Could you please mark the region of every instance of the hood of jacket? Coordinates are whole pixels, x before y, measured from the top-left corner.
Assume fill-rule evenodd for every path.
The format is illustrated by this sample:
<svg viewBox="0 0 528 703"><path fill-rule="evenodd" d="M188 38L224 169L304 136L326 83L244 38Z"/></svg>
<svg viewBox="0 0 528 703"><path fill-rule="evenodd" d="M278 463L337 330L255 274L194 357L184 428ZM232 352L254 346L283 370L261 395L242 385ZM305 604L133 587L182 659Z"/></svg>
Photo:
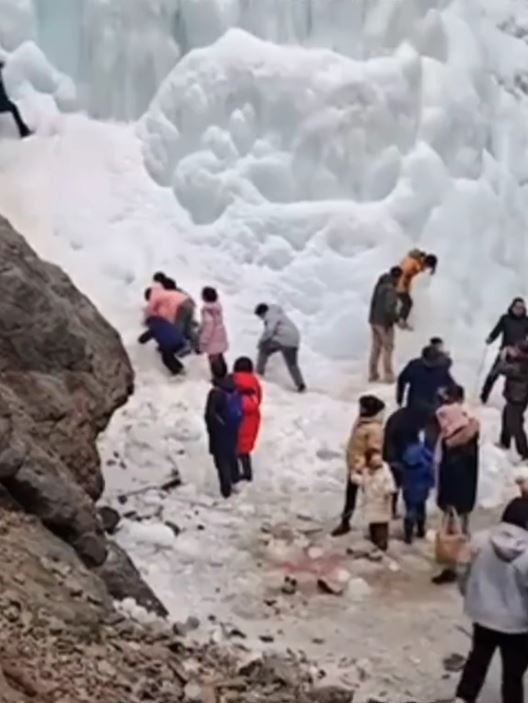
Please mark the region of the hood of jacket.
<svg viewBox="0 0 528 703"><path fill-rule="evenodd" d="M490 541L493 549L498 558L505 562L511 562L515 560L523 554L528 552L528 531L520 527L506 523L501 523L490 533Z"/></svg>
<svg viewBox="0 0 528 703"><path fill-rule="evenodd" d="M387 286L385 285L395 286L394 280L393 279L390 273L385 273L380 276L377 282L377 286Z"/></svg>
<svg viewBox="0 0 528 703"><path fill-rule="evenodd" d="M422 357L417 361L421 362L425 369L429 369L448 368L452 365L447 363L448 360L446 356L439 351L437 357L430 359L425 359Z"/></svg>
<svg viewBox="0 0 528 703"><path fill-rule="evenodd" d="M283 308L281 306L274 304L272 304L268 306L268 310L264 316L265 321L266 320L270 317L273 318L277 316L283 316L284 314Z"/></svg>
<svg viewBox="0 0 528 703"><path fill-rule="evenodd" d="M515 320L521 320L527 317L526 312L524 314L520 315L516 315L513 310L516 304L522 302L524 305L524 300L520 298L514 298L509 307L506 314L512 319Z"/></svg>
<svg viewBox="0 0 528 703"><path fill-rule="evenodd" d="M380 410L376 415L371 416L367 416L359 415L356 422L356 426L360 426L368 424L383 424L384 416L384 410Z"/></svg>
<svg viewBox="0 0 528 703"><path fill-rule="evenodd" d="M213 387L228 393L232 393L236 391L236 386L232 376L230 375L226 377L221 379L213 379Z"/></svg>
<svg viewBox="0 0 528 703"><path fill-rule="evenodd" d="M258 379L254 373L246 372L235 372L233 375L233 379L236 386L238 390L244 391L248 391L258 393L260 385Z"/></svg>
<svg viewBox="0 0 528 703"><path fill-rule="evenodd" d="M214 317L218 317L222 316L222 312L223 312L221 303L218 301L214 302L209 302L203 303L203 310L210 314Z"/></svg>

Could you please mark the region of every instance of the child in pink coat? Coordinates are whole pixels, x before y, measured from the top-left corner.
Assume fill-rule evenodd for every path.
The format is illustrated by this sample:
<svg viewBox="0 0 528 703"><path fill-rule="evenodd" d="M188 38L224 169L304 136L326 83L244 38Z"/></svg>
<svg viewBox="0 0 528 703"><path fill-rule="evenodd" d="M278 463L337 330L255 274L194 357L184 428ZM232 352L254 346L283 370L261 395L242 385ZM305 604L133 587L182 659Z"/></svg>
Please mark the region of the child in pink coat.
<svg viewBox="0 0 528 703"><path fill-rule="evenodd" d="M227 334L223 318L223 310L218 298L218 293L213 287L205 287L202 291L202 298L203 304L201 312L201 322L199 338L200 351L208 355L211 367L220 359L225 362L224 355L228 348Z"/></svg>

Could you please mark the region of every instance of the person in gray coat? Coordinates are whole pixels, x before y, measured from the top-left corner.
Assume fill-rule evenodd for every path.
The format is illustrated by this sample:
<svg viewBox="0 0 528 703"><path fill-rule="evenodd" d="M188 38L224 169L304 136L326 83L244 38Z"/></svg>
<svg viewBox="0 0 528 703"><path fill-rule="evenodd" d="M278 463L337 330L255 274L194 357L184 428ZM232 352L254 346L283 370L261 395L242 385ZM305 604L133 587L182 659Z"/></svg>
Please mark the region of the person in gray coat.
<svg viewBox="0 0 528 703"><path fill-rule="evenodd" d="M456 694L458 702L475 703L481 690L495 651L499 649L502 660L502 703L524 703L523 677L528 667L528 499L516 498L506 507L500 524L485 535L481 544L476 543L471 560L466 568L461 584L465 599L465 610L473 625L473 637L472 650L467 660Z"/></svg>
<svg viewBox="0 0 528 703"><path fill-rule="evenodd" d="M258 343L258 356L256 368L258 374L264 376L267 363L270 356L277 352L281 352L294 383L298 391L303 393L306 389L306 385L298 364L298 355L300 343L300 334L298 329L291 319L286 315L280 306L261 303L255 308L255 313L264 323L264 331Z"/></svg>
<svg viewBox="0 0 528 703"><path fill-rule="evenodd" d="M394 328L399 316L398 309L399 303L397 290L396 286L402 275L402 268L393 266L389 273L384 274L378 279L372 296L369 315L369 320L372 336L372 342L369 366L369 382L375 382L379 380L379 366L380 358L383 357L384 381L390 383L394 382L393 363L392 359L394 348Z"/></svg>

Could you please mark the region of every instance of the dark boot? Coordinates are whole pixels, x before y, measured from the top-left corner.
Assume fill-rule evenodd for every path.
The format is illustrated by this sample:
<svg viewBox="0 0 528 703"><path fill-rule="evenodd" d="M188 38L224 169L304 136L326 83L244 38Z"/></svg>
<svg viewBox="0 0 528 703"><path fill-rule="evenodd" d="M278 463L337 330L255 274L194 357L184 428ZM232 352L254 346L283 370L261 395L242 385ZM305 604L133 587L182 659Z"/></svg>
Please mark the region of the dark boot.
<svg viewBox="0 0 528 703"><path fill-rule="evenodd" d="M350 523L347 521L342 521L331 533L332 538L333 537L337 537L342 536L349 533L351 530Z"/></svg>
<svg viewBox="0 0 528 703"><path fill-rule="evenodd" d="M457 579L456 572L452 569L445 568L441 573L436 576L432 578L432 583L436 585L453 584Z"/></svg>
<svg viewBox="0 0 528 703"><path fill-rule="evenodd" d="M411 545L413 541L414 525L413 521L405 519L404 522L404 542L409 545Z"/></svg>
<svg viewBox="0 0 528 703"><path fill-rule="evenodd" d="M426 536L426 524L424 519L422 519L417 521L417 537L420 539L424 539Z"/></svg>

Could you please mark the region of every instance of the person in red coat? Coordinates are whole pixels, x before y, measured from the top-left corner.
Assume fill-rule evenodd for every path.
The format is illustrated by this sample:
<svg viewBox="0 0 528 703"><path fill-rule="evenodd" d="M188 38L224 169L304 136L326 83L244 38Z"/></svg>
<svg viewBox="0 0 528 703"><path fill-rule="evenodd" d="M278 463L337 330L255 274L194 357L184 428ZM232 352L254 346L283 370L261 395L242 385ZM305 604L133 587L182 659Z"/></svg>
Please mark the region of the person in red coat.
<svg viewBox="0 0 528 703"><path fill-rule="evenodd" d="M243 417L239 432L238 445L238 455L242 470L242 480L252 481L252 469L251 454L255 446L260 427L261 419L260 407L262 400L262 389L259 381L254 372L253 362L248 357L240 357L234 364L233 380L238 391L242 395Z"/></svg>

